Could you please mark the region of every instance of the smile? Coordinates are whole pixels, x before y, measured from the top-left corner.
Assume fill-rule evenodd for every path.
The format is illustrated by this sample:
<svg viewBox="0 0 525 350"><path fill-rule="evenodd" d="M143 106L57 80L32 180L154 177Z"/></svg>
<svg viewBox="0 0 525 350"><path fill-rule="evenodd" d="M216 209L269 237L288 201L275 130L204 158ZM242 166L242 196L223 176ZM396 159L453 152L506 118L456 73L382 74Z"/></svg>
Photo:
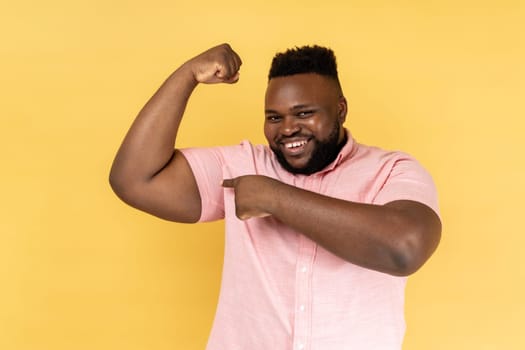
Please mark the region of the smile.
<svg viewBox="0 0 525 350"><path fill-rule="evenodd" d="M299 139L295 138L294 140L283 140L280 142L281 146L282 152L288 156L297 157L304 154L305 151L308 146L310 139L308 138Z"/></svg>
<svg viewBox="0 0 525 350"><path fill-rule="evenodd" d="M307 144L308 140L301 140L303 141L299 141L284 143L284 145L287 149L291 149L303 146Z"/></svg>

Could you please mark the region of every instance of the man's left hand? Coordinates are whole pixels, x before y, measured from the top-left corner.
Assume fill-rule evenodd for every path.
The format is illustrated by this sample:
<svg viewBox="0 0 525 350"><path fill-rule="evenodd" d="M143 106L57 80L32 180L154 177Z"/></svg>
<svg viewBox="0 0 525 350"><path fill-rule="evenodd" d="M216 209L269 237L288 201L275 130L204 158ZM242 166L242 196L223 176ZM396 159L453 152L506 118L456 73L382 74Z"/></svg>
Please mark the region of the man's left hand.
<svg viewBox="0 0 525 350"><path fill-rule="evenodd" d="M271 215L270 208L271 202L275 195L276 186L281 183L274 179L260 175L247 175L231 179L227 179L223 180L222 186L228 188L233 188L235 195L236 215L239 219L244 220L255 217L266 217Z"/></svg>

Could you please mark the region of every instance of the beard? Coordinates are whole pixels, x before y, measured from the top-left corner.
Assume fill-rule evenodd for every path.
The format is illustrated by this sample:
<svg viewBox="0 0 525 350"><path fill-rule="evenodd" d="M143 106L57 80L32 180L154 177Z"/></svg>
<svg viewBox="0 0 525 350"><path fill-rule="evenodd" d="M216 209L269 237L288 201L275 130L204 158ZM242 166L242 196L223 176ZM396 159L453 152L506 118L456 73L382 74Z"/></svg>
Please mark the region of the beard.
<svg viewBox="0 0 525 350"><path fill-rule="evenodd" d="M346 143L347 139L346 132L344 138L339 144L338 142L341 125L337 122L334 122L334 127L326 140L321 141L314 138L309 142L314 142L314 149L310 158L305 166L301 168L297 168L290 165L279 148L270 147L276 156L277 160L284 169L291 173L296 174L310 175L323 169L335 160L343 147Z"/></svg>

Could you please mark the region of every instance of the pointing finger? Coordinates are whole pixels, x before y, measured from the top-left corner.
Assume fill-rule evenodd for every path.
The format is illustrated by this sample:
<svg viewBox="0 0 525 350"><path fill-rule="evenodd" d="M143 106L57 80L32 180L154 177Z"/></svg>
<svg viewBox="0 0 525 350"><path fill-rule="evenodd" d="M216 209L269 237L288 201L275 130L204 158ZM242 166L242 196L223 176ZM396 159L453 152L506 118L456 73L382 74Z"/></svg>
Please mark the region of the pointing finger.
<svg viewBox="0 0 525 350"><path fill-rule="evenodd" d="M234 186L234 179L224 179L222 183L222 186L228 188L233 188Z"/></svg>

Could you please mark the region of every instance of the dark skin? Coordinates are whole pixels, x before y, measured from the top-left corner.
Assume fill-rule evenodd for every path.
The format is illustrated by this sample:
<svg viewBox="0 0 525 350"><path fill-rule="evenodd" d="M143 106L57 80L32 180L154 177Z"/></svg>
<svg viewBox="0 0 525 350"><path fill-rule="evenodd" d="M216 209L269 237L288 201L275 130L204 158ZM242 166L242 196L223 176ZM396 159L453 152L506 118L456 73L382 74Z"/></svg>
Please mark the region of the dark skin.
<svg viewBox="0 0 525 350"><path fill-rule="evenodd" d="M419 202L403 200L380 205L365 204L336 199L291 186L265 176L250 175L231 179L224 179L223 186L235 191L236 215L243 220L258 217L273 216L284 224L303 234L344 260L363 267L398 276L408 275L419 269L431 255L439 243L442 225L434 211ZM201 212L201 198L191 169L182 154L173 148L186 104L192 92L199 83L236 83L239 77L240 59L227 43L213 48L189 60L173 73L144 107L132 125L117 154L110 175L110 182L117 195L130 205L162 218L179 222L197 222ZM269 81L265 102L265 135L270 146L281 149L287 162L297 168L304 166L308 161L315 146L314 140L325 140L334 128L334 123L342 124L346 117L347 103L335 81L316 74L299 74L288 77L273 78ZM338 140L343 141L344 132L341 126Z"/></svg>

